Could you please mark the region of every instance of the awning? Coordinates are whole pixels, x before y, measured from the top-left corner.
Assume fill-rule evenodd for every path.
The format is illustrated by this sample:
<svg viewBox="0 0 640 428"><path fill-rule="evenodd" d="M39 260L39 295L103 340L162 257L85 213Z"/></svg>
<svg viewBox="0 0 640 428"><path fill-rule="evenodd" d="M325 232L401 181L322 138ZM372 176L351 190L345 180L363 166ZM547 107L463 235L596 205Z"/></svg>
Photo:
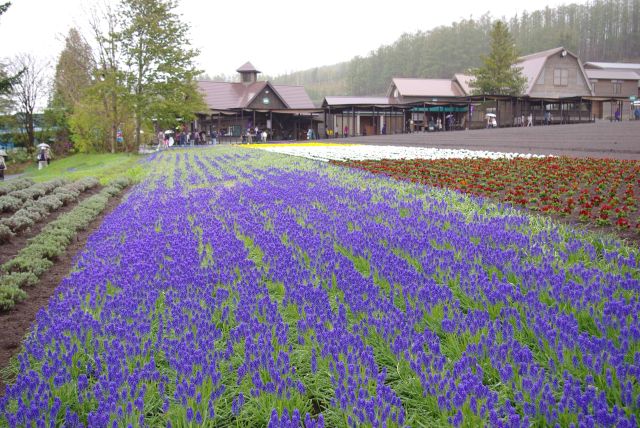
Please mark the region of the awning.
<svg viewBox="0 0 640 428"><path fill-rule="evenodd" d="M469 109L465 106L431 106L429 107L415 107L410 110L412 112L467 112Z"/></svg>

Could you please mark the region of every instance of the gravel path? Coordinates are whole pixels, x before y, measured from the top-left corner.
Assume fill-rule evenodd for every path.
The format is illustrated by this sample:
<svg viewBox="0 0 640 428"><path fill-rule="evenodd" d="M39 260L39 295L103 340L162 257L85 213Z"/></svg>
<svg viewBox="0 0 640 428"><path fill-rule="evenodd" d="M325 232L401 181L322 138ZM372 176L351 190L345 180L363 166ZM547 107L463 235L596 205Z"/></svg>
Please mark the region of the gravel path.
<svg viewBox="0 0 640 428"><path fill-rule="evenodd" d="M538 154L543 155L563 155L575 157L590 157L640 160L640 121L630 121L614 123L601 121L594 123L586 124L543 126L527 128L505 128L447 132L386 135L334 139L330 142L335 142L376 145L388 145L495 151Z"/></svg>

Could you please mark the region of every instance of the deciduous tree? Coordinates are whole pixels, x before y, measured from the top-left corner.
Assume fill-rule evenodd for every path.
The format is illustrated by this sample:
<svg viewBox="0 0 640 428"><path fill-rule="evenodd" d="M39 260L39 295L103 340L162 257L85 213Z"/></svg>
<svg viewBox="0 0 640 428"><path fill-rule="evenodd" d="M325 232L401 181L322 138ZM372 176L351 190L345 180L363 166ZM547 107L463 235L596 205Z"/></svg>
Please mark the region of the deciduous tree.
<svg viewBox="0 0 640 428"><path fill-rule="evenodd" d="M159 122L175 121L177 116L188 120L195 117L196 112L206 110L201 94L196 89L194 80L199 73L194 64L194 58L198 55L198 51L190 48L190 43L187 36L187 27L174 11L177 5L174 0L121 0L122 31L120 37L127 85L130 93L130 106L135 115L135 137L136 147L140 144L141 129L155 117Z"/></svg>
<svg viewBox="0 0 640 428"><path fill-rule="evenodd" d="M0 105L1 111L7 108L11 104L5 97L3 101L3 96L6 96L10 92L13 85L19 81L22 70L19 70L15 75L8 75L5 70L6 65L0 63ZM8 2L0 5L0 17L8 9L11 4L12 3Z"/></svg>
<svg viewBox="0 0 640 428"><path fill-rule="evenodd" d="M11 98L15 101L15 107L21 120L23 126L27 137L27 150L33 150L35 141L34 116L37 107L47 95L49 88L49 83L46 78L45 71L48 65L38 60L30 54L18 54L13 61L9 69L14 75L21 71L21 76L18 82L14 83L12 86Z"/></svg>

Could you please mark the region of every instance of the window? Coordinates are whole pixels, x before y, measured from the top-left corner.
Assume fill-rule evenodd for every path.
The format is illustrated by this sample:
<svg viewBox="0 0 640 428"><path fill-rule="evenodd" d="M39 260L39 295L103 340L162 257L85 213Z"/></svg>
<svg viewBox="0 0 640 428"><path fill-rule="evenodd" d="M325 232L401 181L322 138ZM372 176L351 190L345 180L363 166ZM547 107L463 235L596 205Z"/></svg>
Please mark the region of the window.
<svg viewBox="0 0 640 428"><path fill-rule="evenodd" d="M594 92L595 94L596 90L596 87L597 79L593 79L591 80L590 81L590 82L592 89Z"/></svg>
<svg viewBox="0 0 640 428"><path fill-rule="evenodd" d="M558 69L554 69L554 86L568 86L568 76L569 74L567 69L566 69L556 68Z"/></svg>
<svg viewBox="0 0 640 428"><path fill-rule="evenodd" d="M612 80L613 94L614 95L620 95L622 92L622 81L618 80Z"/></svg>

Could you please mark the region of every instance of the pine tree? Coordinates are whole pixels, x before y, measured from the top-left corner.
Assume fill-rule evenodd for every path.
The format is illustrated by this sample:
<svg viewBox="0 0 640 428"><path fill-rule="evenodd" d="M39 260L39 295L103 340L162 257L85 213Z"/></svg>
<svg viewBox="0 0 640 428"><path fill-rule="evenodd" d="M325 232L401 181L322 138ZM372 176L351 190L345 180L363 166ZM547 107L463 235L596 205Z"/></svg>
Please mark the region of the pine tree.
<svg viewBox="0 0 640 428"><path fill-rule="evenodd" d="M483 57L483 66L472 70L472 74L475 79L471 82L471 86L476 94L507 95L519 95L523 92L526 82L526 78L522 76L520 67L514 66L518 58L517 50L515 44L506 24L501 21L496 21L494 24L490 34L491 44L491 50L488 56Z"/></svg>
<svg viewBox="0 0 640 428"><path fill-rule="evenodd" d="M69 127L68 120L77 105L82 99L86 91L92 84L92 79L95 69L95 63L93 56L92 49L75 28L71 28L65 40L65 47L60 54L56 67L53 83L53 93L45 113L45 120L48 125L56 129L57 141L69 141Z"/></svg>

